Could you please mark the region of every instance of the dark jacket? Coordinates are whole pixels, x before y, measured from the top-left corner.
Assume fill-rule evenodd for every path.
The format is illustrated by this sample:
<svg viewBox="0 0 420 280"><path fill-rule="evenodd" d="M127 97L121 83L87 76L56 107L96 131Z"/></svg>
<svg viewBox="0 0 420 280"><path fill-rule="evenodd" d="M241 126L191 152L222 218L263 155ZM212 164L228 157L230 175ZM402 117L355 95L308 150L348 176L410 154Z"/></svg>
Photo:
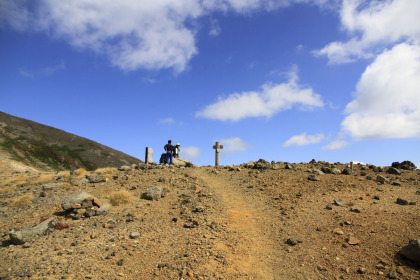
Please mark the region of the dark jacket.
<svg viewBox="0 0 420 280"><path fill-rule="evenodd" d="M170 144L166 144L164 147L165 151L168 152L174 153L174 146Z"/></svg>

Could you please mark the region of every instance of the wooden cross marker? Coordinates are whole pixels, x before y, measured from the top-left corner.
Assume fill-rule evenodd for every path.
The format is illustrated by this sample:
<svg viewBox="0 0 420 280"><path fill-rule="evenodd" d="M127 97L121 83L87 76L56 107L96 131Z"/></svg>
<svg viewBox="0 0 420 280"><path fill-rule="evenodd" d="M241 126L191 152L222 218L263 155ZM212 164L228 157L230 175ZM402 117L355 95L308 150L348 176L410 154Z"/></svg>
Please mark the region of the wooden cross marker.
<svg viewBox="0 0 420 280"><path fill-rule="evenodd" d="M216 145L213 146L213 149L215 149L215 165L216 167L219 166L219 155L222 148L223 150L223 145L219 145L219 142L216 142Z"/></svg>

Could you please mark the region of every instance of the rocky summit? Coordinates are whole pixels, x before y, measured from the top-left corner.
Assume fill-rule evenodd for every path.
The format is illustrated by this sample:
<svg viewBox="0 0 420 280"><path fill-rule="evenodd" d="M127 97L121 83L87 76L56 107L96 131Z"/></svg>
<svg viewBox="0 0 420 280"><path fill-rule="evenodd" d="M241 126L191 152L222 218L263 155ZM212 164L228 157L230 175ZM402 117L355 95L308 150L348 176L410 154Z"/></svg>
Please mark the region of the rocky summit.
<svg viewBox="0 0 420 280"><path fill-rule="evenodd" d="M236 166L196 167L191 163L172 166L153 164L123 165L118 168L101 168L91 172L84 169L56 172L41 172L32 168L15 170L9 169L0 170L0 227L2 242L1 248L0 279L296 279L420 279L419 261L420 219L420 173L406 162L388 167L379 167L371 165L331 163L313 160L309 163L268 162L262 159Z"/></svg>

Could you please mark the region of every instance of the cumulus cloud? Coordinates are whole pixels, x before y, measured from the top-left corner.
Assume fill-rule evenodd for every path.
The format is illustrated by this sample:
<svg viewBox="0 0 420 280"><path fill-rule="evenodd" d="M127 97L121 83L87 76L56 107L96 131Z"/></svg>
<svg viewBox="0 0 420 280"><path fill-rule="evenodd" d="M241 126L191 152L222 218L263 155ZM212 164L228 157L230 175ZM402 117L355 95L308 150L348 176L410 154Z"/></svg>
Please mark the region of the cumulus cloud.
<svg viewBox="0 0 420 280"><path fill-rule="evenodd" d="M343 0L340 15L343 29L350 34L351 38L346 42L335 41L329 44L322 49L314 52L315 54L327 56L330 62L335 64L350 62L362 58L372 58L378 51L381 52L384 46L404 41L411 43L415 42L420 44L420 19L418 15L420 14L420 1L404 0L382 1L371 1L367 2L363 0Z"/></svg>
<svg viewBox="0 0 420 280"><path fill-rule="evenodd" d="M77 0L67 1L45 0L32 1L28 0L1 0L0 5L0 27L10 27L16 30L23 31L28 29L45 33L68 43L78 49L93 51L107 57L113 65L127 71L142 69L158 70L163 69L174 69L177 73L187 69L188 62L198 53L196 42L197 25L192 23L202 17L207 16L216 11L243 13L249 13L260 9L271 10L287 6L294 3L311 2L310 0L161 0L157 1L141 0ZM217 21L212 21L210 35L219 35L221 29ZM316 0L316 4L322 5L327 0Z"/></svg>
<svg viewBox="0 0 420 280"><path fill-rule="evenodd" d="M180 152L182 156L182 158L191 159L198 159L202 152L198 147L192 146L188 146L190 147L181 147L181 151Z"/></svg>
<svg viewBox="0 0 420 280"><path fill-rule="evenodd" d="M243 141L241 138L237 137L231 137L233 138L222 139L220 142L223 147L222 152L227 155L230 155L235 154L235 153L244 151L251 147L251 145Z"/></svg>
<svg viewBox="0 0 420 280"><path fill-rule="evenodd" d="M346 106L345 112L347 115L341 125L344 131L350 133L354 138L359 139L398 138L420 137L420 46L403 43L379 55L371 65L367 67L356 87L355 99Z"/></svg>
<svg viewBox="0 0 420 280"><path fill-rule="evenodd" d="M349 145L349 142L348 142L344 140L335 140L330 143L326 145L321 148L323 150L336 150L341 149Z"/></svg>
<svg viewBox="0 0 420 280"><path fill-rule="evenodd" d="M302 146L311 144L315 144L320 142L323 140L324 136L325 135L321 134L308 135L305 133L301 133L303 134L297 135L292 137L283 144L282 147L285 148L292 146Z"/></svg>
<svg viewBox="0 0 420 280"><path fill-rule="evenodd" d="M200 117L224 121L238 121L245 118L254 117L270 117L281 111L289 110L296 106L302 109L310 109L316 107L323 107L324 104L319 95L313 92L312 88L302 88L297 82L298 78L295 68L289 75L289 82L280 84L268 83L263 85L260 91L255 91L236 93L231 94L225 98L220 97L216 103L207 106L202 110L196 113L196 117Z"/></svg>

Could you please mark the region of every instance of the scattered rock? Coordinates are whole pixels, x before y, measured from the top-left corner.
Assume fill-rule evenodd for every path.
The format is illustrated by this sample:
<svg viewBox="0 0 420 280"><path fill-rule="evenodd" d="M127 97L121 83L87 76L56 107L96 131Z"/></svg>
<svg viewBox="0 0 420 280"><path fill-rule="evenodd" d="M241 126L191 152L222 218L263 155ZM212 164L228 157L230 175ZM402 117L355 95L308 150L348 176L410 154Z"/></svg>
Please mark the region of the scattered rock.
<svg viewBox="0 0 420 280"><path fill-rule="evenodd" d="M381 175L378 175L376 179L377 182L384 184L388 184L389 182L389 180L385 177Z"/></svg>
<svg viewBox="0 0 420 280"><path fill-rule="evenodd" d="M130 232L130 238L132 239L136 239L140 237L140 233L136 232L132 232L131 234Z"/></svg>
<svg viewBox="0 0 420 280"><path fill-rule="evenodd" d="M400 169L409 170L414 170L418 167L415 164L410 161L404 161L401 163L397 162L393 162L392 165L392 167Z"/></svg>
<svg viewBox="0 0 420 280"><path fill-rule="evenodd" d="M333 228L333 233L339 235L343 235L344 233L342 229L340 228L335 228L334 230Z"/></svg>
<svg viewBox="0 0 420 280"><path fill-rule="evenodd" d="M128 166L129 165L125 165L118 168L119 171L128 171L132 170L132 167Z"/></svg>
<svg viewBox="0 0 420 280"><path fill-rule="evenodd" d="M142 194L141 198L148 200L157 200L160 198L165 196L167 192L167 189L161 186L149 186L146 190L146 192Z"/></svg>
<svg viewBox="0 0 420 280"><path fill-rule="evenodd" d="M333 209L333 205L335 204L331 203L328 203L325 208L329 210L332 210Z"/></svg>
<svg viewBox="0 0 420 280"><path fill-rule="evenodd" d="M65 197L63 200L61 204L61 206L63 209L64 210L71 210L74 204L75 205L76 204L81 205L83 201L87 200L88 199L93 198L93 195L90 194L84 191Z"/></svg>
<svg viewBox="0 0 420 280"><path fill-rule="evenodd" d="M401 182L397 181L394 181L392 184L392 185L397 186L401 186Z"/></svg>
<svg viewBox="0 0 420 280"><path fill-rule="evenodd" d="M402 248L399 253L400 254L404 257L412 261L416 266L420 266L420 240L411 240L409 244Z"/></svg>
<svg viewBox="0 0 420 280"><path fill-rule="evenodd" d="M336 198L334 201L334 203L338 206L342 207L346 206L346 203L340 198Z"/></svg>
<svg viewBox="0 0 420 280"><path fill-rule="evenodd" d="M294 169L294 166L292 164L286 163L285 168L286 169L291 170L289 169Z"/></svg>
<svg viewBox="0 0 420 280"><path fill-rule="evenodd" d="M391 269L388 274L388 278L391 279L397 279L397 272L393 269Z"/></svg>
<svg viewBox="0 0 420 280"><path fill-rule="evenodd" d="M358 207L353 207L349 210L352 212L357 213L361 213L361 209Z"/></svg>
<svg viewBox="0 0 420 280"><path fill-rule="evenodd" d="M398 266L396 270L398 273L402 275L405 274L405 270L403 266Z"/></svg>
<svg viewBox="0 0 420 280"><path fill-rule="evenodd" d="M87 179L89 183L96 183L105 182L106 180L106 178L99 174L95 173L87 175L86 174L86 179Z"/></svg>
<svg viewBox="0 0 420 280"><path fill-rule="evenodd" d="M49 219L32 228L26 229L17 230L12 230L9 234L10 239L13 244L20 245L44 235L52 228L57 218L53 217Z"/></svg>
<svg viewBox="0 0 420 280"><path fill-rule="evenodd" d="M360 267L357 272L360 274L366 274L367 273L367 269L363 267Z"/></svg>
<svg viewBox="0 0 420 280"><path fill-rule="evenodd" d="M347 243L350 245L356 245L360 244L360 240L352 236L353 237L348 238Z"/></svg>
<svg viewBox="0 0 420 280"><path fill-rule="evenodd" d="M341 174L348 175L353 175L353 170L350 168L345 168L341 173Z"/></svg>
<svg viewBox="0 0 420 280"><path fill-rule="evenodd" d="M315 175L309 175L308 178L308 180L313 181L320 181L320 178Z"/></svg>
<svg viewBox="0 0 420 280"><path fill-rule="evenodd" d="M409 205L409 202L408 201L401 198L397 198L397 199L396 203L400 205Z"/></svg>
<svg viewBox="0 0 420 280"><path fill-rule="evenodd" d="M391 168L388 168L387 172L388 174L401 175L401 171L398 169L393 167L389 167Z"/></svg>

